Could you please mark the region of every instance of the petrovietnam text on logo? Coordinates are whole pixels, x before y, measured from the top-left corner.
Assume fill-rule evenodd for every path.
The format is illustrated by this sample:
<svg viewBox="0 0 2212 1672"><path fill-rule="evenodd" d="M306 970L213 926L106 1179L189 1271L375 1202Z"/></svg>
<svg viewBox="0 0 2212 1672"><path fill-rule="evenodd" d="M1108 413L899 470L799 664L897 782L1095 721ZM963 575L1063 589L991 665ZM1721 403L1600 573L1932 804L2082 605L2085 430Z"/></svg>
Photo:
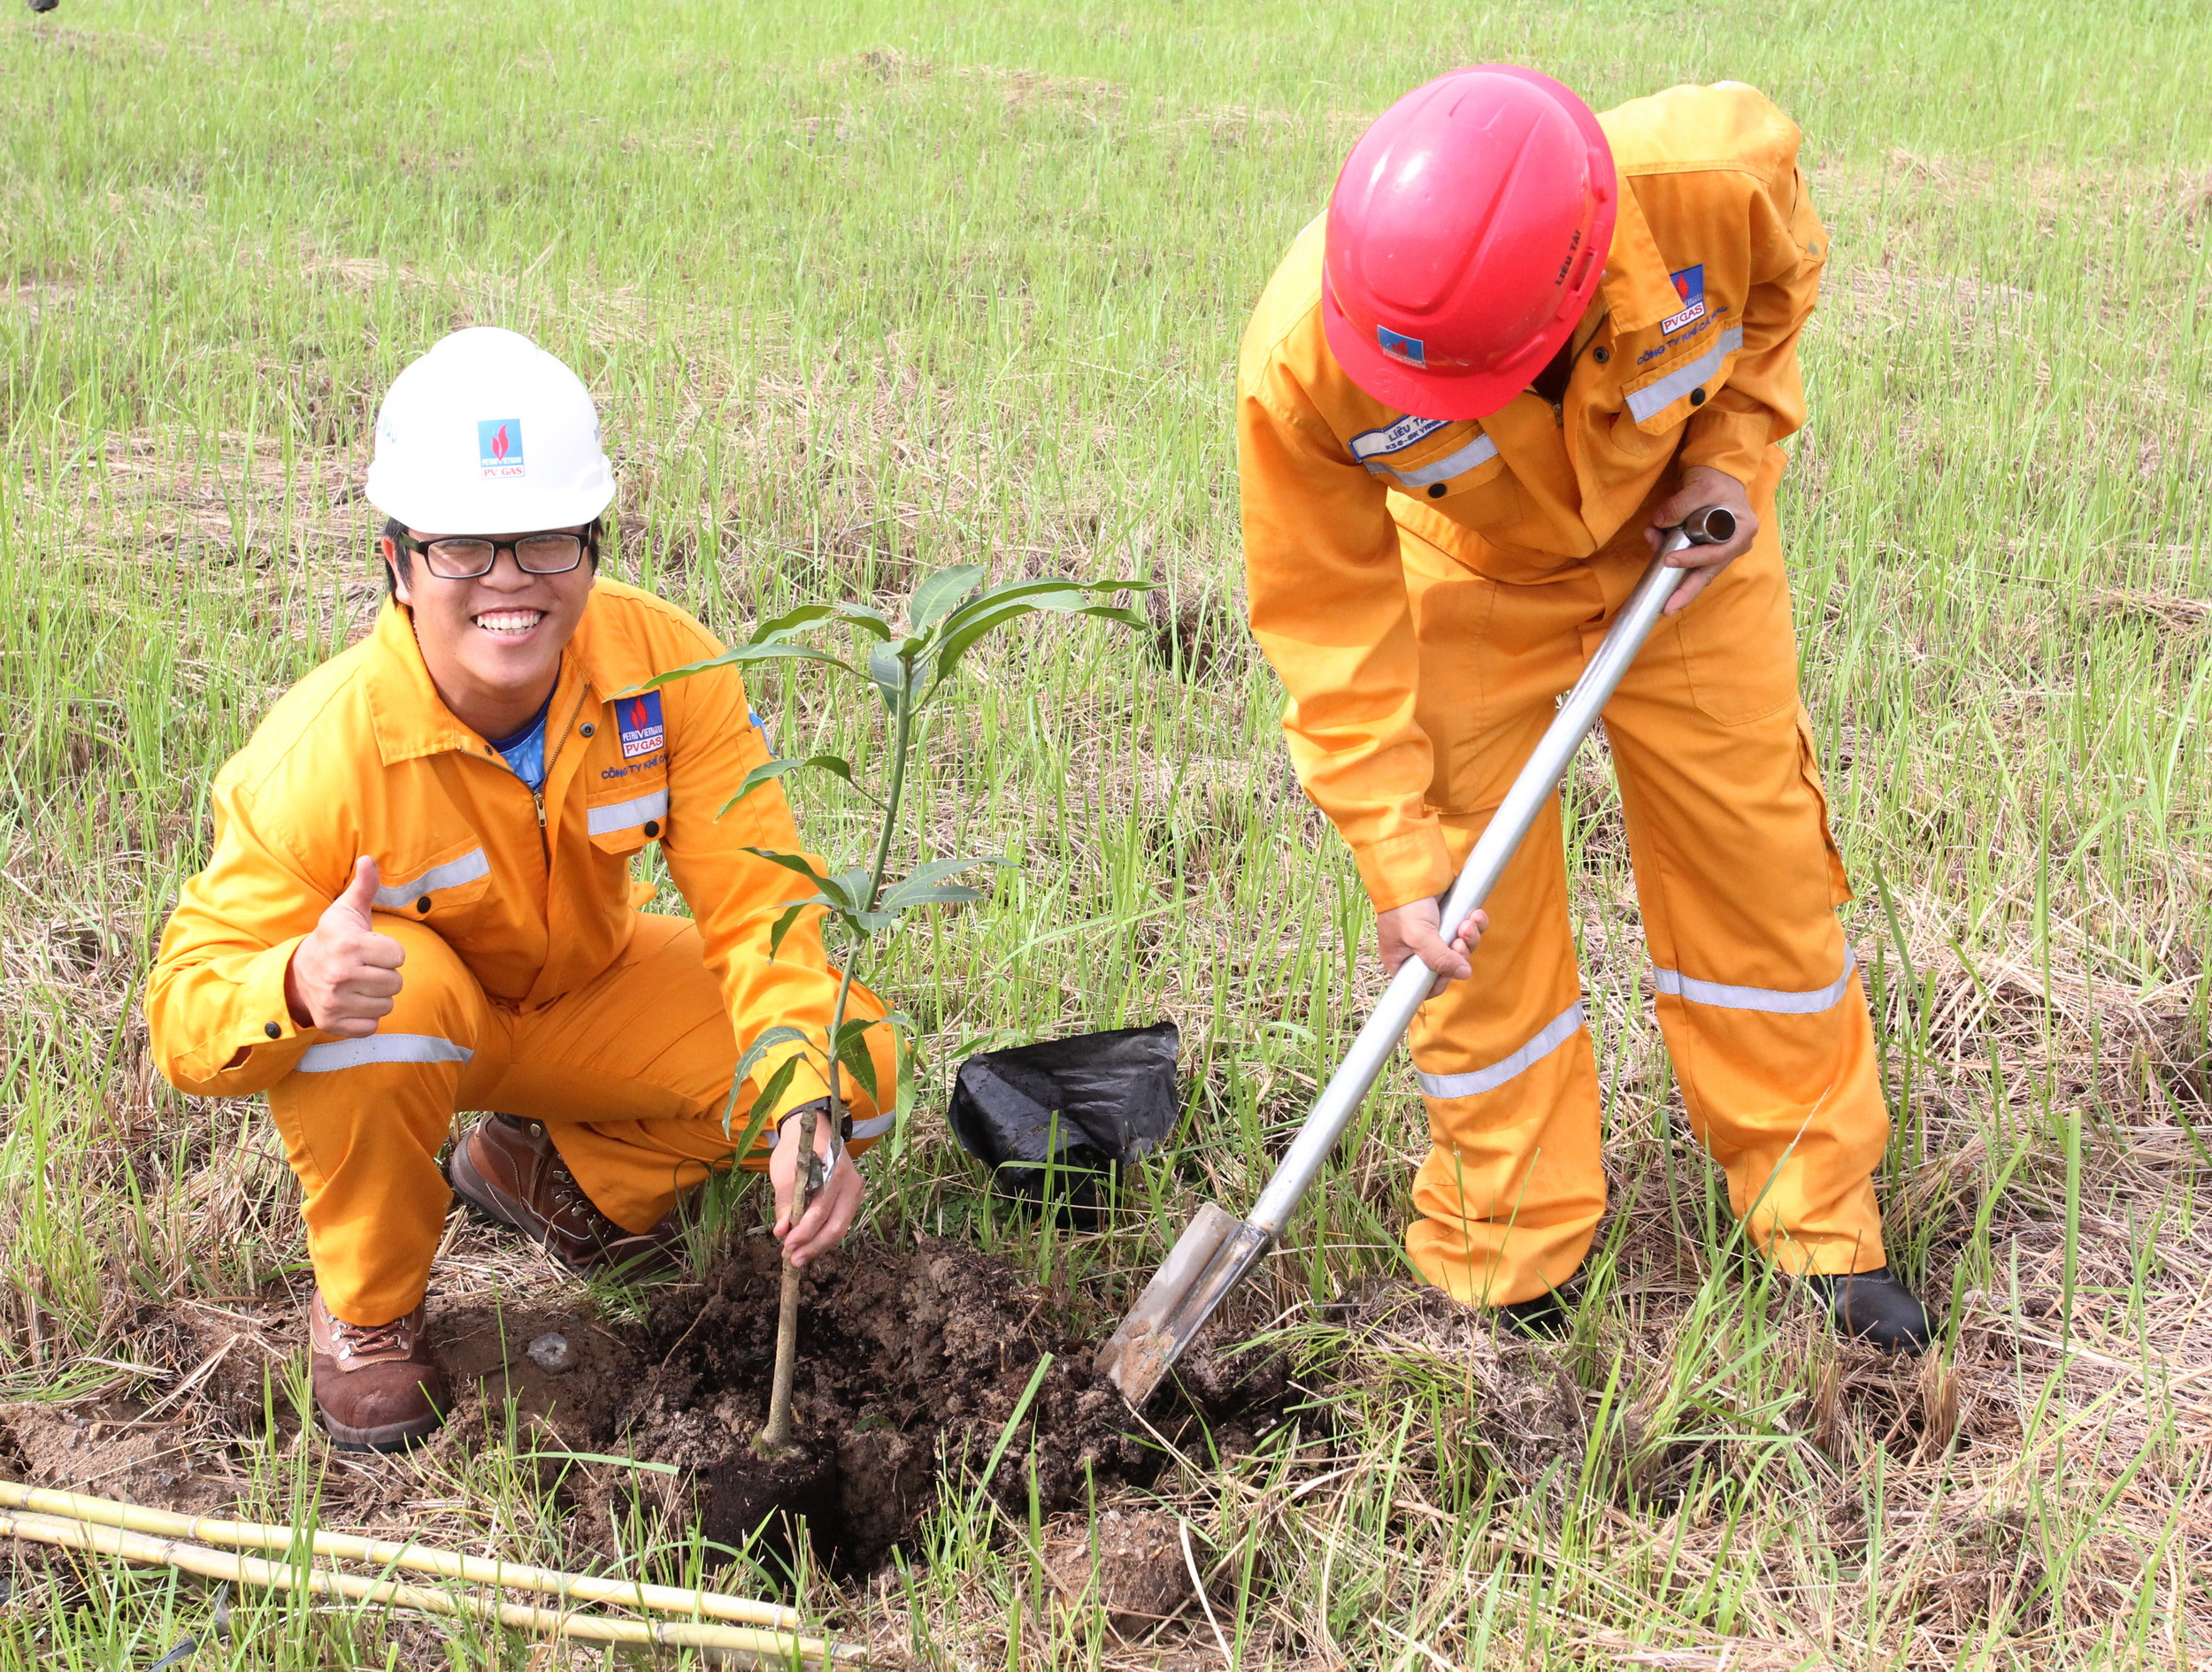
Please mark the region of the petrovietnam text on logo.
<svg viewBox="0 0 2212 1672"><path fill-rule="evenodd" d="M649 692L620 699L615 703L621 753L626 760L652 754L664 748L664 732L660 693Z"/></svg>
<svg viewBox="0 0 2212 1672"><path fill-rule="evenodd" d="M519 478L526 472L520 424L518 418L479 420L478 426L480 464L485 478Z"/></svg>

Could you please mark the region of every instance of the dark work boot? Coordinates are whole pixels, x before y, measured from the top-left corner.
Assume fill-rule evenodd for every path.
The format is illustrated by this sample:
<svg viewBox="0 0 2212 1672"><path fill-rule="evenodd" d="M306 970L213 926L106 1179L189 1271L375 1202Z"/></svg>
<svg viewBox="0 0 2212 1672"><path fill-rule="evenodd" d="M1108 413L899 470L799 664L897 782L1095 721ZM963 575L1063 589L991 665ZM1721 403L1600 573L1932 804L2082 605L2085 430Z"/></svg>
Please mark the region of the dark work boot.
<svg viewBox="0 0 2212 1672"><path fill-rule="evenodd" d="M341 1450L392 1452L405 1449L437 1430L450 1403L447 1376L426 1341L424 1308L419 1306L405 1317L378 1326L352 1325L333 1317L317 1291L310 1307L311 1391L325 1426Z"/></svg>
<svg viewBox="0 0 2212 1672"><path fill-rule="evenodd" d="M1566 1299L1555 1289L1525 1300L1501 1305L1496 1308L1502 1319L1519 1334L1529 1338L1560 1338L1568 1334L1571 1324Z"/></svg>
<svg viewBox="0 0 2212 1672"><path fill-rule="evenodd" d="M1824 1303L1838 1330L1890 1353L1917 1355L1929 1346L1934 1331L1924 1304L1886 1267L1852 1275L1809 1275L1802 1281Z"/></svg>
<svg viewBox="0 0 2212 1672"><path fill-rule="evenodd" d="M684 1231L674 1209L646 1231L633 1233L608 1217L592 1202L560 1157L542 1123L495 1113L481 1121L453 1147L448 1164L448 1176L457 1193L484 1215L529 1234L572 1272L634 1278L665 1274L679 1267Z"/></svg>

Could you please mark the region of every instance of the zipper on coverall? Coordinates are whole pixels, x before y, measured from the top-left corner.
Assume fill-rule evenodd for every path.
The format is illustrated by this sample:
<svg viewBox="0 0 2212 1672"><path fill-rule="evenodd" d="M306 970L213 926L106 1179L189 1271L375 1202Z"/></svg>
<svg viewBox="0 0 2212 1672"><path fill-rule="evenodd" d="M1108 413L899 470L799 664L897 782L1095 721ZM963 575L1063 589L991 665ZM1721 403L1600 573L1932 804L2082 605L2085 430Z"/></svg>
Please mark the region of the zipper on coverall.
<svg viewBox="0 0 2212 1672"><path fill-rule="evenodd" d="M578 697L561 729L551 755L547 759L540 785L530 791L534 807L541 841L541 855L549 884L550 871L549 840L547 831L547 816L543 787L549 783L561 750L565 748L568 733L583 704L584 693L580 691Z"/></svg>
<svg viewBox="0 0 2212 1672"><path fill-rule="evenodd" d="M1609 308L1594 323L1588 337L1571 353L1566 379L1562 381L1560 399L1553 400L1540 395L1540 398L1544 398L1554 412L1555 426L1563 431L1563 401L1576 366L1582 356L1594 341L1609 314Z"/></svg>

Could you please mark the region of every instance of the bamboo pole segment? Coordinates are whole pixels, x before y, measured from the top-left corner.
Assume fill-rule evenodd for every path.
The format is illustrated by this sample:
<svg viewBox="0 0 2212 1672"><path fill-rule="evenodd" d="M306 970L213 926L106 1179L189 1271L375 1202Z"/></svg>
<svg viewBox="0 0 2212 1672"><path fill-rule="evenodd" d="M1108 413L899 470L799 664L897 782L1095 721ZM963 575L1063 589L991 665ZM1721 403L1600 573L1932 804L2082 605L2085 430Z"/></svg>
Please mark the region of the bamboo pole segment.
<svg viewBox="0 0 2212 1672"><path fill-rule="evenodd" d="M313 1554L421 1572L501 1588L550 1594L572 1602L611 1603L664 1612L703 1614L715 1618L795 1632L803 1623L797 1609L699 1590L575 1574L462 1554L418 1545L318 1530L310 1541ZM0 1506L65 1519L232 1548L290 1552L301 1538L296 1528L197 1516L0 1480Z"/></svg>
<svg viewBox="0 0 2212 1672"><path fill-rule="evenodd" d="M627 1621L517 1604L494 1603L468 1591L457 1594L418 1585L273 1561L115 1528L21 1511L0 1511L0 1535L106 1554L140 1564L167 1566L216 1579L280 1590L295 1590L434 1614L489 1620L511 1628L591 1641L729 1651L829 1669L865 1660L865 1648L748 1626L655 1620Z"/></svg>

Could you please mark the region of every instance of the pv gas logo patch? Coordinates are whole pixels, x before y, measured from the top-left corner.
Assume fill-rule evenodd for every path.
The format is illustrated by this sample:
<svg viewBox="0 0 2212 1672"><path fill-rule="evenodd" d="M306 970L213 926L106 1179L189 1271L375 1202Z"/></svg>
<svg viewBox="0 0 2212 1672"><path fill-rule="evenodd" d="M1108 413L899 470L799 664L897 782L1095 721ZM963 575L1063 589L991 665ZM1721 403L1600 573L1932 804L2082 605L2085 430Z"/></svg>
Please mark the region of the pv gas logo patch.
<svg viewBox="0 0 2212 1672"><path fill-rule="evenodd" d="M1707 311L1702 264L1669 273L1679 300L1685 304L1680 311L1661 321L1663 334L1671 334L1705 317Z"/></svg>
<svg viewBox="0 0 2212 1672"><path fill-rule="evenodd" d="M478 426L480 464L484 478L519 478L525 474L525 459L518 418L479 420Z"/></svg>
<svg viewBox="0 0 2212 1672"><path fill-rule="evenodd" d="M1376 334L1379 345L1384 354L1415 367L1425 369L1425 341L1394 332L1384 326L1378 326Z"/></svg>
<svg viewBox="0 0 2212 1672"><path fill-rule="evenodd" d="M664 748L664 732L660 693L650 692L618 700L615 704L621 754L626 761L655 753Z"/></svg>

